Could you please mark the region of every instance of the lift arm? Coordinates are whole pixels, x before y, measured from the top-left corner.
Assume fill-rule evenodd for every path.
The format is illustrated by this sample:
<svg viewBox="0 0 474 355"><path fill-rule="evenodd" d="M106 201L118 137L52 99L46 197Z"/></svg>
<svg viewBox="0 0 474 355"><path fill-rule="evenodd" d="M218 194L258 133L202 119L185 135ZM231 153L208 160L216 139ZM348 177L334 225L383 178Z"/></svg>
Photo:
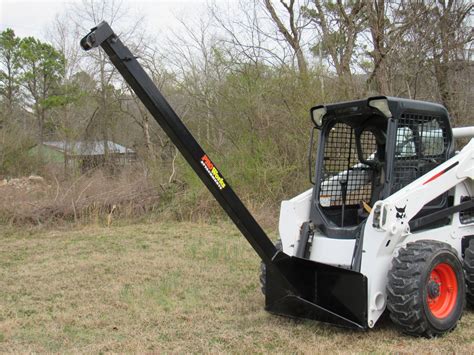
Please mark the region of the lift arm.
<svg viewBox="0 0 474 355"><path fill-rule="evenodd" d="M463 202L430 215L413 220L416 215L425 205L438 196L452 188L466 179L474 180L474 139L470 139L472 140L463 148L461 152L389 197L382 201L377 202L374 209L379 211L375 224L386 230L391 230L395 233L399 229L404 229L407 225L415 229L438 219L449 216L455 213L474 207L474 200Z"/></svg>

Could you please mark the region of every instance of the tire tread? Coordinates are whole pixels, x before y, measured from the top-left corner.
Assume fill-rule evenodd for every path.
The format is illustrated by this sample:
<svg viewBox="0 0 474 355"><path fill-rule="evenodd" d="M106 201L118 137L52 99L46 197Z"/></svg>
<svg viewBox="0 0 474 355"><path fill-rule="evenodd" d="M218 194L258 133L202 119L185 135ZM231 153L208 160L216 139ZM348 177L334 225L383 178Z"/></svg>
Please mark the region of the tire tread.
<svg viewBox="0 0 474 355"><path fill-rule="evenodd" d="M421 284L423 279L424 267L429 261L431 256L437 251L445 248L456 255L456 251L449 245L441 242L425 240L422 240L410 243L404 248L400 249L398 256L392 260L392 268L388 275L387 294L387 307L390 312L390 317L394 323L401 327L405 333L417 336L422 336L430 338L442 334L432 327L424 313L424 308L423 301L420 290L425 286ZM455 325L447 331L454 330ZM474 243L472 253L474 259ZM474 260L472 260L472 264L474 267Z"/></svg>
<svg viewBox="0 0 474 355"><path fill-rule="evenodd" d="M464 255L463 267L464 271L466 287L466 299L468 303L472 306L474 306L474 239L472 239L469 244L468 248L466 248Z"/></svg>

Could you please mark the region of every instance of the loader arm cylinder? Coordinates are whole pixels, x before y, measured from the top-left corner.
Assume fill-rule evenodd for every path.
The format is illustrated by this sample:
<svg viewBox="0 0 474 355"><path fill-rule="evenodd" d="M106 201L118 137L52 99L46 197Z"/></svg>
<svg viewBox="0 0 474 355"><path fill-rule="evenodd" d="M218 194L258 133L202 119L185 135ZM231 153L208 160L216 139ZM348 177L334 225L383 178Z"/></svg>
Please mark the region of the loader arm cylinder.
<svg viewBox="0 0 474 355"><path fill-rule="evenodd" d="M273 264L272 259L277 254L277 250L269 238L244 205L192 135L147 74L130 51L120 40L108 24L104 20L81 40L81 45L84 50L89 50L96 47L101 46L120 73L165 132L170 138L190 165L232 220L260 257L268 265ZM287 282L286 278L280 273L288 287L292 290L291 283Z"/></svg>

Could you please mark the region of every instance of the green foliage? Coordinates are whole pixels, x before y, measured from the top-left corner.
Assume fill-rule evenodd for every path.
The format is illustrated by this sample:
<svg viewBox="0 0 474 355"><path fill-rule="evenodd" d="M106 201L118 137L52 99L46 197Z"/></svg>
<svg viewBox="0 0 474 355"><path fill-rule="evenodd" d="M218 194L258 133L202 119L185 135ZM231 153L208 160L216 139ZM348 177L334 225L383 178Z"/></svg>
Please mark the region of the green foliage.
<svg viewBox="0 0 474 355"><path fill-rule="evenodd" d="M79 86L77 82L73 82L71 83L67 83L57 86L57 94L53 94L42 100L42 106L46 109L50 109L50 108L66 106L66 105L78 103L81 99L87 96L87 92L83 91Z"/></svg>
<svg viewBox="0 0 474 355"><path fill-rule="evenodd" d="M40 41L32 37L28 37L21 40L20 45L20 54L22 69L22 75L21 79L24 85L35 101L36 110L38 105L42 105L59 83L64 74L65 68L65 58L63 54L58 51L51 45Z"/></svg>
<svg viewBox="0 0 474 355"><path fill-rule="evenodd" d="M210 94L215 98L215 104L212 109L215 117L210 123L210 139L201 134L200 142L226 178L244 200L260 204L277 204L281 199L290 197L308 188L307 167L306 155L310 126L308 108L323 100L318 79L314 71L307 79L302 80L298 72L286 67L277 68L263 65L244 64L240 66L234 65L234 70L226 75L225 80L213 83ZM190 169L185 167L183 163L179 170L179 177L187 183L187 197L189 205L194 206L210 200L207 193L203 193L202 184ZM192 131L199 132L204 122L200 120L188 122ZM190 106L190 111L195 112L194 106Z"/></svg>
<svg viewBox="0 0 474 355"><path fill-rule="evenodd" d="M30 150L35 144L19 127L9 126L0 130L1 145L0 148L0 176L14 176L12 177L27 175L37 171L42 166L43 162L36 156L30 155Z"/></svg>
<svg viewBox="0 0 474 355"><path fill-rule="evenodd" d="M50 44L42 42L35 38L29 37L21 39L15 36L14 30L8 29L0 33L0 97L1 101L0 130L1 145L0 150L0 174L9 175L27 174L37 170L42 163L37 157L33 158L27 153L39 136L41 140L45 130L54 131L55 127L51 123L51 117L46 115L47 111L55 107L64 105L75 100L77 90L61 83L64 76L66 62L64 55L57 50ZM26 131L26 127L35 127L36 129ZM38 125L31 125L33 119L37 121Z"/></svg>
<svg viewBox="0 0 474 355"><path fill-rule="evenodd" d="M11 113L14 104L18 103L18 97L20 84L19 75L20 66L19 55L19 45L20 41L12 29L7 29L0 33L0 97L6 113ZM4 118L3 115L0 115L0 127Z"/></svg>

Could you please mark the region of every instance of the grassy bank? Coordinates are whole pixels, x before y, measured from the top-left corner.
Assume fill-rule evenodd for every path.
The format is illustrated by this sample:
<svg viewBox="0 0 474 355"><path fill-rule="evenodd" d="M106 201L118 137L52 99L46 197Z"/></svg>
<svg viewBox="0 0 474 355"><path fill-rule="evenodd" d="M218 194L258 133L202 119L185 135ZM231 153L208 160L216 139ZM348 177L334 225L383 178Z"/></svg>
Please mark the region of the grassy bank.
<svg viewBox="0 0 474 355"><path fill-rule="evenodd" d="M270 315L263 310L264 299L259 290L258 277L259 261L250 247L234 227L227 223L216 225L168 222L106 228L90 227L79 230L28 231L13 229L0 229L0 352L141 352L160 351L183 352L309 352L451 352L474 353L474 310L467 311L455 331L442 338L431 340L411 338L400 334L387 319L378 323L375 329L366 333L349 331L309 321L295 321Z"/></svg>

